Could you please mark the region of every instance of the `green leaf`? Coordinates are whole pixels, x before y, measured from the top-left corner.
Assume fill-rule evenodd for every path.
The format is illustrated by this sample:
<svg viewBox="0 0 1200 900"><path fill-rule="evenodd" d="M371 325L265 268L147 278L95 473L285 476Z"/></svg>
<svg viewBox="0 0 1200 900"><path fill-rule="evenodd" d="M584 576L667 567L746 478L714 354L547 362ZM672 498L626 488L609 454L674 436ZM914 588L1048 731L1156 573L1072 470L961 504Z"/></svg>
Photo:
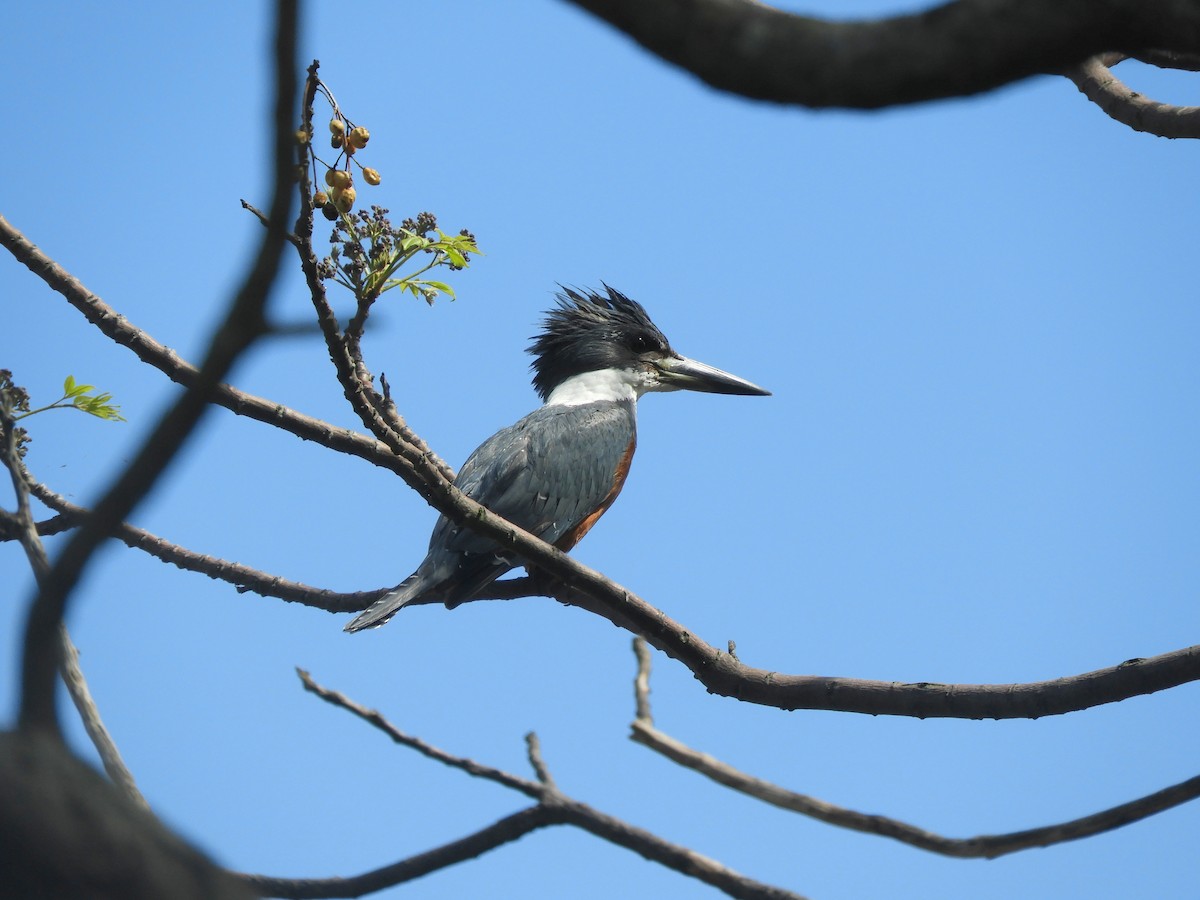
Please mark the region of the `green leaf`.
<svg viewBox="0 0 1200 900"><path fill-rule="evenodd" d="M93 385L83 385L77 384L73 376L68 375L64 382L64 397L71 398L85 394L95 389Z"/></svg>
<svg viewBox="0 0 1200 900"><path fill-rule="evenodd" d="M464 255L456 249L451 247L444 247L443 251L451 264L461 267L466 267L468 263Z"/></svg>
<svg viewBox="0 0 1200 900"><path fill-rule="evenodd" d="M426 280L424 283L437 291L445 293L453 299L457 299L455 293L452 287L448 284L443 282L431 280Z"/></svg>

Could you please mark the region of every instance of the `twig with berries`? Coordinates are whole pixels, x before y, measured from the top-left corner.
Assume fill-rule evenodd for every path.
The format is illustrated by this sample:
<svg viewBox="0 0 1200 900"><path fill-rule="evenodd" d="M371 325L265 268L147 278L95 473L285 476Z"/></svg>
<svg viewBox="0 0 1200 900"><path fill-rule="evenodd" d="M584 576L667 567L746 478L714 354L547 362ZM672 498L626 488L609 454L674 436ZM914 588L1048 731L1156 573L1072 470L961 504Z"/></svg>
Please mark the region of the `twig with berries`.
<svg viewBox="0 0 1200 900"><path fill-rule="evenodd" d="M342 113L331 93L318 76L319 61L314 61L308 70L302 107L302 124L296 135L299 153L298 184L301 197L301 213L296 225L296 245L322 333L347 399L366 427L406 464L399 471L406 481L425 496L433 486L453 478L453 470L410 428L391 402L379 394L363 356L360 341L371 305L399 274L394 271L382 279L371 275L373 269L387 270L395 249L394 231L386 219L387 211L379 207L366 214L334 211L333 253L319 261L313 246L314 194L314 180L319 167L348 173L354 153L340 154L332 167L312 154L314 101L321 95L332 105L334 117L343 123L340 130L344 152L346 135L356 128ZM344 331L327 297L326 282L340 283L356 294L357 307L349 327ZM346 176L329 176L331 181L336 177L342 191L354 183L342 181ZM471 237L470 246L459 252L477 252Z"/></svg>

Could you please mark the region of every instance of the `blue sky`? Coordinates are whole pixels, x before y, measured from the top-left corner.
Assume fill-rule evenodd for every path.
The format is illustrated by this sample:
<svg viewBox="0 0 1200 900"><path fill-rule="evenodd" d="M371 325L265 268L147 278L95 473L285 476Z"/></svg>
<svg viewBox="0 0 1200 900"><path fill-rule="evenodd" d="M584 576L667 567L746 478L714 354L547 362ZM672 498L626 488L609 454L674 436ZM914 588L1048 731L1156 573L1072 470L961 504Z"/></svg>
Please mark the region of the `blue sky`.
<svg viewBox="0 0 1200 900"><path fill-rule="evenodd" d="M431 307L389 295L365 344L373 371L386 373L408 422L455 466L486 436L534 408L524 348L557 284L612 285L641 300L678 350L771 388L774 397L650 396L641 405L639 452L623 496L575 553L717 645L734 638L744 662L784 672L943 682L1031 681L1069 675L1193 644L1200 621L1199 314L1195 293L1194 146L1135 134L1108 120L1064 79L1040 78L983 97L871 114L788 110L715 94L564 2L311 5L303 45L353 119L371 128L370 158L385 182L359 194L402 216L433 209L448 232L470 227L486 254L454 279L460 299ZM295 665L444 749L526 775L522 734L536 729L559 785L571 795L748 874L815 898L1187 897L1195 885L1196 804L1091 840L984 862L948 860L769 809L704 782L626 740L634 665L627 633L546 599L408 610L380 631L348 637L332 615L250 595L111 545L90 569L68 621L103 713L150 803L169 822L232 867L282 876L350 875L455 839L521 807L524 799L419 758L299 690ZM185 357L196 361L260 234L238 199L265 204L266 7L48 4L12 8L0 110L9 127L4 215L108 303ZM1195 775L1197 686L1037 722L924 721L764 709L710 696L682 667L657 656L653 685L658 725L698 748L789 788L956 836L1022 829L1084 815ZM390 474L217 409L134 520L174 542L319 586L356 591L397 583L420 562L435 513ZM60 413L31 419L30 468L57 491L90 503L177 392L10 260L0 263L0 362L40 400L52 400L67 373L115 393L127 425ZM717 893L580 833L557 828L382 897L711 897ZM356 429L318 339L268 342L233 375L236 386ZM0 709L12 721L18 633L31 582L18 549L2 545ZM1194 83L1127 66L1120 72L1152 96L1193 103ZM294 264L272 300L277 321L302 322L312 311ZM804 9L849 17L900 7L814 1Z"/></svg>

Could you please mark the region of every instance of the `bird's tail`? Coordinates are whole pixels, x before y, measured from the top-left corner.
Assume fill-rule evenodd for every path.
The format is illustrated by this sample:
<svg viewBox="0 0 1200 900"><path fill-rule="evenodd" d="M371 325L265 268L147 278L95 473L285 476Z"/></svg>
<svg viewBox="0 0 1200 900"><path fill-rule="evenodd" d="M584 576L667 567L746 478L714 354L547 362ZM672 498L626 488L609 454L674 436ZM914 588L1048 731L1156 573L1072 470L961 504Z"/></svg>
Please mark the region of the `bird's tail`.
<svg viewBox="0 0 1200 900"><path fill-rule="evenodd" d="M351 633L366 629L383 625L403 606L423 593L429 586L427 577L419 570L395 588L387 593L344 626L344 630Z"/></svg>

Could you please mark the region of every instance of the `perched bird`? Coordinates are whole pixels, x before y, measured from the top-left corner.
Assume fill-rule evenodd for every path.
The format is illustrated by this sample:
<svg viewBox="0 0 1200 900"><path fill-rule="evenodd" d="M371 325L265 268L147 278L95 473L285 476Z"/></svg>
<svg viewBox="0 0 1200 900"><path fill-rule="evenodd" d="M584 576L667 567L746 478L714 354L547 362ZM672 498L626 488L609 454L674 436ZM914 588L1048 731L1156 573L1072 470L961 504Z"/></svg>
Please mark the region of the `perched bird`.
<svg viewBox="0 0 1200 900"><path fill-rule="evenodd" d="M607 510L623 487L636 445L636 402L644 393L681 390L744 395L769 395L767 391L743 379L677 354L640 304L606 285L604 294L564 289L546 316L543 330L531 344L533 384L545 405L485 441L464 464L453 483L467 495L509 521L565 551L573 547ZM345 626L351 632L384 624L405 604L430 597L453 608L522 562L493 541L441 516L434 527L427 556L414 573Z"/></svg>

